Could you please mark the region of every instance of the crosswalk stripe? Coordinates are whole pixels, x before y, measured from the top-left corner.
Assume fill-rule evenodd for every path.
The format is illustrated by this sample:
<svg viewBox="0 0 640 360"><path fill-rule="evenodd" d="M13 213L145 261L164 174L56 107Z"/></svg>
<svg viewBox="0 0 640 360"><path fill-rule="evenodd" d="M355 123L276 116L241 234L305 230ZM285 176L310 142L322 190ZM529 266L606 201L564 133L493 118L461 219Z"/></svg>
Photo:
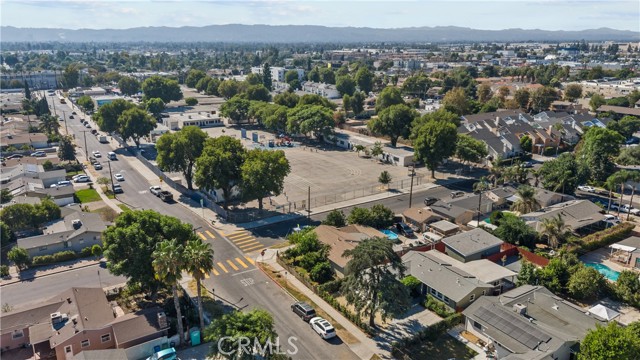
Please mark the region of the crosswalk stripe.
<svg viewBox="0 0 640 360"><path fill-rule="evenodd" d="M261 244L259 243L255 245L255 246L242 249L243 251L247 251L256 250L260 248L265 247Z"/></svg>
<svg viewBox="0 0 640 360"><path fill-rule="evenodd" d="M215 238L214 234L207 230L205 232L213 239Z"/></svg>
<svg viewBox="0 0 640 360"><path fill-rule="evenodd" d="M259 242L255 241L253 241L253 242L240 245L237 245L242 249L243 249L259 245L262 245Z"/></svg>
<svg viewBox="0 0 640 360"><path fill-rule="evenodd" d="M228 235L229 238L245 236L246 235L250 235L250 232L248 231L240 231Z"/></svg>
<svg viewBox="0 0 640 360"><path fill-rule="evenodd" d="M224 265L220 262L218 262L217 265L226 273L228 273L228 271Z"/></svg>
<svg viewBox="0 0 640 360"><path fill-rule="evenodd" d="M239 236L235 237L231 237L230 235L229 239L231 239L233 241L241 240L254 237L250 234L246 234Z"/></svg>
<svg viewBox="0 0 640 360"><path fill-rule="evenodd" d="M246 257L245 255L245 259L250 263L253 265L255 265L255 261L249 257Z"/></svg>
<svg viewBox="0 0 640 360"><path fill-rule="evenodd" d="M252 237L252 238L242 240L238 241L233 241L235 244L241 246L241 244L245 244L253 242L256 242L256 239Z"/></svg>
<svg viewBox="0 0 640 360"><path fill-rule="evenodd" d="M197 233L203 240L207 240L207 238L201 233L199 232Z"/></svg>
<svg viewBox="0 0 640 360"><path fill-rule="evenodd" d="M204 274L205 279L211 278L210 277L208 273L207 273Z"/></svg>
<svg viewBox="0 0 640 360"><path fill-rule="evenodd" d="M227 262L231 267L232 268L236 271L238 271L239 270L237 266L232 262L230 261L232 260L226 260Z"/></svg>
<svg viewBox="0 0 640 360"><path fill-rule="evenodd" d="M219 275L218 271L214 268L213 267L212 271L215 276L219 276Z"/></svg>
<svg viewBox="0 0 640 360"><path fill-rule="evenodd" d="M235 258L236 262L238 262L242 267L247 268L249 267L239 258Z"/></svg>

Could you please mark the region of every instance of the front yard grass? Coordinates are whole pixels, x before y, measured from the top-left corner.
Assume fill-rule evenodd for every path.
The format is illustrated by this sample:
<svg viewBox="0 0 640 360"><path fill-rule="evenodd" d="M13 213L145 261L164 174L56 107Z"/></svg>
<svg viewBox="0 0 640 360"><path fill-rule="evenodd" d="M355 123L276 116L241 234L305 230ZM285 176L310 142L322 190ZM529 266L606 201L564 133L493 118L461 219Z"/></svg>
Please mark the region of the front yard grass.
<svg viewBox="0 0 640 360"><path fill-rule="evenodd" d="M102 200L101 199L101 198L97 191L94 189L81 189L83 190L78 190L75 194L78 199L79 202L84 204L85 203L93 202Z"/></svg>
<svg viewBox="0 0 640 360"><path fill-rule="evenodd" d="M128 211L131 210L127 205L121 204L116 205L124 211Z"/></svg>
<svg viewBox="0 0 640 360"><path fill-rule="evenodd" d="M432 342L426 341L410 347L405 350L406 353L410 355L412 359L448 360L449 359L471 359L477 355L475 351L449 335L445 333Z"/></svg>

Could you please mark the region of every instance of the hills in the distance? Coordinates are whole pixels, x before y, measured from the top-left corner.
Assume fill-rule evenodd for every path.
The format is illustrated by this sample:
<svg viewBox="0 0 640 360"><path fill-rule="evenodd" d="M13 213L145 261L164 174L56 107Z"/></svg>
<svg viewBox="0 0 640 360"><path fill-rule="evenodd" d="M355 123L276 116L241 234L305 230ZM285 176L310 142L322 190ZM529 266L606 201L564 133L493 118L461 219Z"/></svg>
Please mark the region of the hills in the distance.
<svg viewBox="0 0 640 360"><path fill-rule="evenodd" d="M514 42L535 41L546 42L569 41L603 41L607 40L626 41L640 41L640 32L604 28L575 31L554 31L531 29L480 30L461 27L419 27L390 29L346 27L331 27L307 25L286 25L282 26L262 25L214 25L199 27L142 27L126 29L80 29L76 30L53 28L19 28L8 26L0 26L0 41L5 42L50 42L54 41L65 42L247 42L280 43L323 43L405 42Z"/></svg>

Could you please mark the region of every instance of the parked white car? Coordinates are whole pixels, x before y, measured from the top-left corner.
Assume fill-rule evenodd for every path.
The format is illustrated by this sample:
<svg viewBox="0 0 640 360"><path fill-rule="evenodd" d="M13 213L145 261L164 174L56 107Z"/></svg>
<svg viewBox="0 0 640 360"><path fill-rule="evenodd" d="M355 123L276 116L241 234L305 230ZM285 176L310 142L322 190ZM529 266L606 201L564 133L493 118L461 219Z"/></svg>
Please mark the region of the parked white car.
<svg viewBox="0 0 640 360"><path fill-rule="evenodd" d="M335 329L333 327L328 321L320 317L314 317L308 322L313 330L324 339L329 339L335 337L336 335Z"/></svg>
<svg viewBox="0 0 640 360"><path fill-rule="evenodd" d="M81 175L79 176L73 180L76 183L80 183L89 182L90 180L91 179L87 176L85 175Z"/></svg>
<svg viewBox="0 0 640 360"><path fill-rule="evenodd" d="M634 215L640 215L640 209L635 208L632 206L627 205L629 204L625 204L620 206L620 211L626 213L630 213Z"/></svg>
<svg viewBox="0 0 640 360"><path fill-rule="evenodd" d="M125 180L123 175L118 173L114 175L114 178L119 181L123 181Z"/></svg>
<svg viewBox="0 0 640 360"><path fill-rule="evenodd" d="M101 158L101 153L98 151L94 151L93 150L92 155L97 158Z"/></svg>
<svg viewBox="0 0 640 360"><path fill-rule="evenodd" d="M159 192L161 191L161 187L159 186L151 186L149 189L150 193L154 194L154 195L158 196Z"/></svg>
<svg viewBox="0 0 640 360"><path fill-rule="evenodd" d="M620 223L621 221L617 216L609 214L605 214L604 217L604 222L605 222L610 225L616 225Z"/></svg>
<svg viewBox="0 0 640 360"><path fill-rule="evenodd" d="M580 185L579 187L578 185L578 190L591 193L595 193L596 191L596 189L594 187L585 185Z"/></svg>

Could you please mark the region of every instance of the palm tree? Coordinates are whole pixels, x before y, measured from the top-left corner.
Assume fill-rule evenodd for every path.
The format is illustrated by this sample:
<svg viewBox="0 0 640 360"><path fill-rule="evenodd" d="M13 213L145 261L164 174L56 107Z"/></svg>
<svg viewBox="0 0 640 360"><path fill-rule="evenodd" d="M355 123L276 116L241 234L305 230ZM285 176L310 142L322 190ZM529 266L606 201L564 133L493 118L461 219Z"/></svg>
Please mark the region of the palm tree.
<svg viewBox="0 0 640 360"><path fill-rule="evenodd" d="M481 209L481 205L482 193L487 190L491 188L490 184L487 178L483 176L479 179L479 181L473 184L473 191L479 195L478 210L477 219L478 225L478 227L480 223Z"/></svg>
<svg viewBox="0 0 640 360"><path fill-rule="evenodd" d="M214 267L214 262L213 260L214 252L209 243L204 243L200 238L188 241L184 251L185 269L188 272L193 276L196 281L197 291L197 297L200 325L201 331L204 331L204 323L201 296L201 282L204 278L206 274L212 271Z"/></svg>
<svg viewBox="0 0 640 360"><path fill-rule="evenodd" d="M568 228L564 221L558 213L557 217L546 218L542 219L541 223L542 227L541 235L546 236L549 246L555 249L563 242L568 234Z"/></svg>
<svg viewBox="0 0 640 360"><path fill-rule="evenodd" d="M622 204L622 199L624 194L624 190L627 182L632 181L637 181L638 177L638 173L634 171L626 170L619 170L613 174L606 180L608 185L612 185L612 188L615 188L615 184L620 186L620 205ZM618 205L617 215L620 216L620 207ZM635 189L634 187L632 194L632 196Z"/></svg>
<svg viewBox="0 0 640 360"><path fill-rule="evenodd" d="M511 210L519 212L521 214L525 214L534 211L538 210L542 207L536 198L535 199L536 190L530 186L526 185L521 185L517 190L515 195L519 198L511 207Z"/></svg>
<svg viewBox="0 0 640 360"><path fill-rule="evenodd" d="M152 265L156 274L155 278L163 282L167 285L171 286L172 290L177 317L177 324L179 336L179 345L184 342L184 332L182 322L182 318L177 288L177 283L181 280L184 261L183 245L178 245L176 239L172 240L165 240L157 244L156 249L153 253L153 258Z"/></svg>
<svg viewBox="0 0 640 360"><path fill-rule="evenodd" d="M632 186L631 185L632 191L631 196L629 202L629 208L632 208L633 199L635 194L635 190L638 182L640 182L640 172L636 171L629 171L629 175L627 180L631 182ZM625 220L629 221L631 212L627 212L627 219Z"/></svg>

